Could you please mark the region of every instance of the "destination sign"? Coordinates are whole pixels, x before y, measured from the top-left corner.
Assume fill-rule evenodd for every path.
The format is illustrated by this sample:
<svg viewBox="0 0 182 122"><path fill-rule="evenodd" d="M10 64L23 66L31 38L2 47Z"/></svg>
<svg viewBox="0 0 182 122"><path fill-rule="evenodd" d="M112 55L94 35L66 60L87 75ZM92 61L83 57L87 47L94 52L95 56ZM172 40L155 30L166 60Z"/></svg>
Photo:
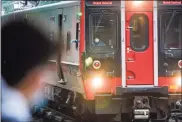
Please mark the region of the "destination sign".
<svg viewBox="0 0 182 122"><path fill-rule="evenodd" d="M166 6L164 5L168 6L169 4L169 6L174 5L182 5L182 1L158 1L158 5L161 5Z"/></svg>
<svg viewBox="0 0 182 122"><path fill-rule="evenodd" d="M93 1L92 4L95 5L112 5L113 4L112 1L101 1L103 2L97 1Z"/></svg>
<svg viewBox="0 0 182 122"><path fill-rule="evenodd" d="M89 6L120 6L121 2L122 1L86 1L86 5Z"/></svg>
<svg viewBox="0 0 182 122"><path fill-rule="evenodd" d="M181 5L182 3L182 1L163 1L163 4L166 5Z"/></svg>

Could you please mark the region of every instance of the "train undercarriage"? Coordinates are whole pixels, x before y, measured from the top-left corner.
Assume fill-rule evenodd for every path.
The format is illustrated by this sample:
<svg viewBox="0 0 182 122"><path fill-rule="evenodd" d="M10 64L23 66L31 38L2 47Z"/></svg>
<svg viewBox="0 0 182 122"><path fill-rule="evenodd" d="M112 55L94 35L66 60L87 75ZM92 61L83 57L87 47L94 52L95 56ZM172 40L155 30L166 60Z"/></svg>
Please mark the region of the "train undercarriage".
<svg viewBox="0 0 182 122"><path fill-rule="evenodd" d="M124 90L123 94L113 95L105 93L106 94L95 94L95 100L85 100L81 94L56 87L50 86L54 89L47 98L44 102L44 106L33 106L32 112L35 117L44 119L45 122L49 121L58 122L87 122L182 122L182 102L181 95L169 95L168 97L167 87L154 89L155 88L147 89L139 88L138 90L136 89ZM130 93L133 91L136 93ZM148 95L143 94L147 93ZM145 90L146 92L142 92Z"/></svg>

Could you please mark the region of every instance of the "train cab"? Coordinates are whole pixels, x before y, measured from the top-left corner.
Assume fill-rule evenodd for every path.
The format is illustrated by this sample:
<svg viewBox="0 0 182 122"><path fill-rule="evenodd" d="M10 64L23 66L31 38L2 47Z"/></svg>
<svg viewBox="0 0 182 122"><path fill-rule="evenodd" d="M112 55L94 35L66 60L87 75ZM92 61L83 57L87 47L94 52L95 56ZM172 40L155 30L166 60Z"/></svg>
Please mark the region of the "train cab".
<svg viewBox="0 0 182 122"><path fill-rule="evenodd" d="M86 86L86 90L89 90L88 95L88 99L94 99L94 92L110 93L112 90L112 85L113 87L113 91L114 89L113 83L116 82L121 83L119 79L121 78L121 13L120 9L121 3L120 1L99 2L85 1L85 19L84 17L85 25L84 27L85 31L85 49L84 56L85 56L83 60L85 60L84 64L85 70L85 79L91 85ZM101 85L102 84L103 85L95 89L94 87L97 83ZM88 88L92 85L92 79L93 81L93 89Z"/></svg>
<svg viewBox="0 0 182 122"><path fill-rule="evenodd" d="M94 122L101 116L107 119L97 122L105 122L111 119L120 122L136 122L140 121L149 122L170 122L174 119L174 115L181 115L182 111L181 91L182 89L181 85L182 55L182 1L140 1L136 0L130 1L97 1L83 0L79 1L66 1L60 2L50 5L28 10L17 12L14 14L4 16L2 20L6 21L10 18L22 15L33 20L44 17L50 28L50 32L59 31L59 37L63 36L63 39L57 39L65 47L51 66L51 70L49 75L55 76L55 81L45 81L45 95L48 102L47 108L49 107L57 111L65 110L69 111L73 115L81 118L93 116ZM50 33L50 37L55 39L54 33ZM58 29L51 28L53 23Z"/></svg>
<svg viewBox="0 0 182 122"><path fill-rule="evenodd" d="M171 95L177 95L179 98L181 87L181 30L181 1L177 2L167 1L95 1L88 1L86 0L81 3L85 8L81 8L85 15L80 22L84 22L83 30L85 30L83 40L85 48L80 52L83 54L82 61L86 61L83 64L85 74L84 81L87 85L85 85L86 96L88 100L95 100L95 107L99 110L94 113L101 114L106 113L103 111L109 110L113 107L113 111L109 114L114 114L119 111L122 113L132 113L134 110L134 119L148 118L144 115L139 115L139 113L149 113L154 115L157 114L157 110L155 102L156 98L160 101L163 101L157 98L163 97L167 99ZM102 101L101 98L104 100L112 101L107 107L103 109L97 107L99 103L97 101ZM118 104L117 100L112 100L115 98L120 98L123 105L121 110L114 106ZM168 100L157 103L163 107L168 106ZM131 103L127 100L122 100L125 98L130 99L134 103ZM129 109L124 106L133 106ZM141 102L140 106L137 102Z"/></svg>

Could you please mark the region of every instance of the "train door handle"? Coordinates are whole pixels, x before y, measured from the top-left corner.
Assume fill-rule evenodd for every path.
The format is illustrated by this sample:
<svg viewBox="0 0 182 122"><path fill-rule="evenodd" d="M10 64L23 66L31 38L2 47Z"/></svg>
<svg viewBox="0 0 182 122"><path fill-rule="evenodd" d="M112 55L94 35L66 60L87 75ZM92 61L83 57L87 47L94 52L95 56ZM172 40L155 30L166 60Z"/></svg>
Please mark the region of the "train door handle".
<svg viewBox="0 0 182 122"><path fill-rule="evenodd" d="M134 76L128 76L127 79L134 79Z"/></svg>
<svg viewBox="0 0 182 122"><path fill-rule="evenodd" d="M128 25L127 29L133 29L133 27L129 26Z"/></svg>

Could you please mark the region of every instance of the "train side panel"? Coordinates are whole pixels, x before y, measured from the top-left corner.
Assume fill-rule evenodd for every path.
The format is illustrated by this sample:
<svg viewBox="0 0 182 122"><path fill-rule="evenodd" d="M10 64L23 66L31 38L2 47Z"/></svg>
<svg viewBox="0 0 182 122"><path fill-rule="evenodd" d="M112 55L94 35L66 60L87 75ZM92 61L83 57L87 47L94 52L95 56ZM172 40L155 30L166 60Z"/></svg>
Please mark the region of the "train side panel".
<svg viewBox="0 0 182 122"><path fill-rule="evenodd" d="M59 63L61 64L63 72L63 77L58 77L58 72L59 68L58 68L56 63L57 59L57 57L51 57L48 63L49 68L46 70L50 70L48 75L52 77L51 81L45 77L44 79L45 83L71 91L74 91L80 93L84 95L84 89L82 79L80 75L79 65L79 43L77 44L75 43L76 37L79 33L76 32L78 28L77 27L77 23L79 23L79 18L78 14L80 11L80 6L79 2L75 2L69 3L65 4L60 3L48 6L35 8L27 10L16 12L3 16L4 22L8 20L12 20L16 18L22 17L25 21L29 21L30 23L34 25L38 24L38 22L40 22L48 28L45 34L51 40L59 41L62 46L62 50L61 59ZM58 82L62 80L67 83L63 84L60 82ZM63 38L60 37L63 36Z"/></svg>

